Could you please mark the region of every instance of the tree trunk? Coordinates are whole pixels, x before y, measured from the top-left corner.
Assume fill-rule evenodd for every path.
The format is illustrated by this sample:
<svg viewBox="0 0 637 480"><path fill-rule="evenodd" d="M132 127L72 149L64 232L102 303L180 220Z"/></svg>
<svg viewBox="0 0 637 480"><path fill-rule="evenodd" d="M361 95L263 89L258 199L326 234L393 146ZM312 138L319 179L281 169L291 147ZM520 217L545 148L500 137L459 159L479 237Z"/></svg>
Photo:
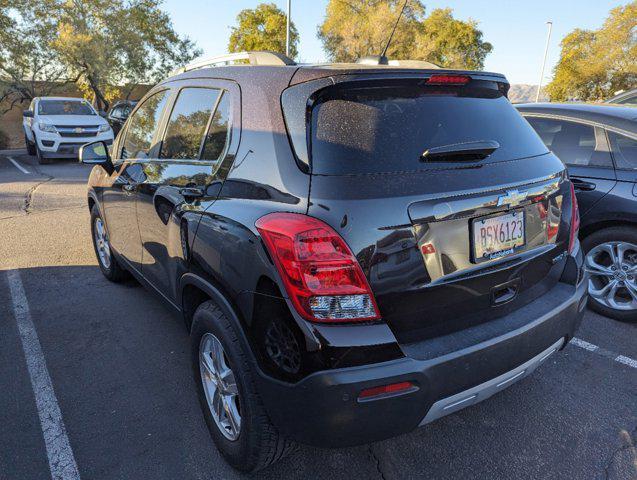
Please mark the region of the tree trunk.
<svg viewBox="0 0 637 480"><path fill-rule="evenodd" d="M98 110L102 110L106 111L109 106L109 102L106 100L97 83L91 75L88 75L87 78L90 86L94 93L98 109Z"/></svg>

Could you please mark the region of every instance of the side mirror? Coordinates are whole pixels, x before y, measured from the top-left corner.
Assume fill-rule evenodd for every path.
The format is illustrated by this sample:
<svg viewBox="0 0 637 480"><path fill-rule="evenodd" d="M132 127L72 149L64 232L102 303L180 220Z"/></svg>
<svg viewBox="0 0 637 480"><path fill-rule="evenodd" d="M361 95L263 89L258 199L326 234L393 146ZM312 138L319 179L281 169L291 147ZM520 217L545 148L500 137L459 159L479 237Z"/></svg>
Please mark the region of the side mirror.
<svg viewBox="0 0 637 480"><path fill-rule="evenodd" d="M106 118L107 117L107 113L105 111L101 110L98 111L99 116L104 117L102 118Z"/></svg>
<svg viewBox="0 0 637 480"><path fill-rule="evenodd" d="M26 118L33 118L34 116L34 112L31 110L24 110L23 113L23 117Z"/></svg>
<svg viewBox="0 0 637 480"><path fill-rule="evenodd" d="M111 160L107 145L102 141L91 142L80 147L79 158L81 163L93 165L100 165L108 171L112 171L113 166Z"/></svg>

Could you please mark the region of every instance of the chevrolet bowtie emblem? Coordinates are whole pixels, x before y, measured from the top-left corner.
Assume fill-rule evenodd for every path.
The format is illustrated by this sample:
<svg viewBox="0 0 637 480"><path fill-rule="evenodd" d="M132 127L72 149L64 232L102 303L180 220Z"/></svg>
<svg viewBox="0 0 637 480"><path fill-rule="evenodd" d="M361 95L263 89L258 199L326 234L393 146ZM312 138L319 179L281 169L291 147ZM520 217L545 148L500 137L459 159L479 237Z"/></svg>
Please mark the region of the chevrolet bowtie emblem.
<svg viewBox="0 0 637 480"><path fill-rule="evenodd" d="M80 127L76 127L78 128L75 128L75 133L83 133L84 131L84 129Z"/></svg>
<svg viewBox="0 0 637 480"><path fill-rule="evenodd" d="M506 205L511 206L517 206L528 197L528 192L520 192L517 190L508 190L506 195L502 195L498 197L497 206L502 206Z"/></svg>

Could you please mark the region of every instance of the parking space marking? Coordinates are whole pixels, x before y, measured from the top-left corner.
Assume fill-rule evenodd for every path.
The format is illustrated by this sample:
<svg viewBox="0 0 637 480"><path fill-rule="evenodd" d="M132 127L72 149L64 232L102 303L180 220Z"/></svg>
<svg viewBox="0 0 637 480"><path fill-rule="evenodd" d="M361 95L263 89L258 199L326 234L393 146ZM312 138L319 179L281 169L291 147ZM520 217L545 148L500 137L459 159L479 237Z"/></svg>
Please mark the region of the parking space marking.
<svg viewBox="0 0 637 480"><path fill-rule="evenodd" d="M45 445L52 480L80 480L80 474L67 436L65 427L38 336L32 320L26 296L20 274L17 270L7 270L7 275L14 313L35 399Z"/></svg>
<svg viewBox="0 0 637 480"><path fill-rule="evenodd" d="M30 172L26 169L17 161L13 158L9 156L5 157L17 168L21 171L26 174L30 174Z"/></svg>
<svg viewBox="0 0 637 480"><path fill-rule="evenodd" d="M588 351L610 359L614 361L633 368L637 368L637 360L631 358L602 348L575 337L569 342L573 345Z"/></svg>

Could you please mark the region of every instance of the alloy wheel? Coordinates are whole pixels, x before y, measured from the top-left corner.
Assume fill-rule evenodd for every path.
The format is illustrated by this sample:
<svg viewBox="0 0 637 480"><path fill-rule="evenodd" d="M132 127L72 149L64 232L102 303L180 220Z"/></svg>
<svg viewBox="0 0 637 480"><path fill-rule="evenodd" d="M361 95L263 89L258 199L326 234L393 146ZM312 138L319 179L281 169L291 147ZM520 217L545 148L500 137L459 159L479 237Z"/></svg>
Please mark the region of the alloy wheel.
<svg viewBox="0 0 637 480"><path fill-rule="evenodd" d="M94 236L96 248L98 253L99 259L102 265L107 269L109 269L111 264L111 253L110 246L107 233L103 222L101 218L97 217L95 220Z"/></svg>
<svg viewBox="0 0 637 480"><path fill-rule="evenodd" d="M241 429L241 409L238 388L234 374L229 364L227 356L219 339L211 333L205 333L201 339L199 351L200 372L203 387L209 410L217 426L221 432L228 440L233 441L238 439Z"/></svg>
<svg viewBox="0 0 637 480"><path fill-rule="evenodd" d="M586 270L590 275L588 291L591 297L604 306L617 310L637 310L637 245L625 242L607 242L596 246L589 251L585 259Z"/></svg>

